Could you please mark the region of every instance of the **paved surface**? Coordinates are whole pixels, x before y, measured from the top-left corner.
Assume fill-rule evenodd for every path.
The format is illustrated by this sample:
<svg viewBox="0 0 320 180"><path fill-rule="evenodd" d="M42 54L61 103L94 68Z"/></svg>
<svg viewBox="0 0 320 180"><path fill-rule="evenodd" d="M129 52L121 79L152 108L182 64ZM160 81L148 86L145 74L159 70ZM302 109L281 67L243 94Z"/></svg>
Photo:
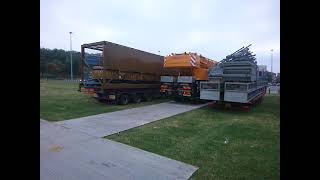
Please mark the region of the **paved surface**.
<svg viewBox="0 0 320 180"><path fill-rule="evenodd" d="M70 120L58 123L50 123L40 119L40 179L45 180L107 180L111 179L124 180L130 179L145 180L155 179L160 180L164 179L168 180L172 179L187 179L199 168L155 154L113 141L102 138L101 137L132 128L164 118L194 109L204 106L205 105L186 105L171 103L162 103L160 104L120 111L82 118Z"/></svg>
<svg viewBox="0 0 320 180"><path fill-rule="evenodd" d="M205 104L195 105L187 104L178 104L174 102L168 102L147 106L119 111L91 116L69 120L58 122L57 123L65 127L71 128L88 134L97 137L102 137L120 132L149 123L165 118L185 112L207 105Z"/></svg>

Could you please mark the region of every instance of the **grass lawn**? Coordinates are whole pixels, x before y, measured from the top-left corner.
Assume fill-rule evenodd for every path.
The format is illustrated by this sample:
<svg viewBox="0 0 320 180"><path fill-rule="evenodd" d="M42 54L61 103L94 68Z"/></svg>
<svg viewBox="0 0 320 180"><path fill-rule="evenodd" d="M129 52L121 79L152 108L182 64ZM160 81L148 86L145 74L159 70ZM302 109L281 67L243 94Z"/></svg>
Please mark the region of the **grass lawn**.
<svg viewBox="0 0 320 180"><path fill-rule="evenodd" d="M130 145L136 147L199 167L199 169L192 177L196 179L280 179L280 96L266 96L263 103L254 108L249 113L243 112L236 112L217 110L207 107L185 113L168 118L118 134L106 137L106 138ZM225 143L226 138L229 140Z"/></svg>
<svg viewBox="0 0 320 180"><path fill-rule="evenodd" d="M61 80L50 80L48 81L40 81L40 118L51 121L57 121L64 120L81 117L103 113L121 110L131 108L154 104L168 101L168 99L158 99L148 102L143 102L138 104L118 105L112 105L98 102L97 100L87 95L77 91L78 89L78 83L67 83Z"/></svg>

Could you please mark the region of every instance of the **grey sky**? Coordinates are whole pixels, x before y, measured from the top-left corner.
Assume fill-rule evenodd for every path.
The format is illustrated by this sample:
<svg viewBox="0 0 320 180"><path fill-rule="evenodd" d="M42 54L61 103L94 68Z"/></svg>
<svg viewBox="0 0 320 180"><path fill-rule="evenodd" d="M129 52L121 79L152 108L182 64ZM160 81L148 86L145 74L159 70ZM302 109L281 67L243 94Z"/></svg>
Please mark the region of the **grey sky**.
<svg viewBox="0 0 320 180"><path fill-rule="evenodd" d="M280 72L280 0L274 0L192 0L80 0L40 0L40 46L47 48L55 48L69 50L69 31L73 31L73 50L80 51L81 44L105 40L157 54L166 55L172 53L189 52L197 52L209 58L219 61L231 53L245 45L252 44L251 50L257 55L258 64L263 64L268 66L268 70L270 70L270 49L274 49L273 72Z"/></svg>

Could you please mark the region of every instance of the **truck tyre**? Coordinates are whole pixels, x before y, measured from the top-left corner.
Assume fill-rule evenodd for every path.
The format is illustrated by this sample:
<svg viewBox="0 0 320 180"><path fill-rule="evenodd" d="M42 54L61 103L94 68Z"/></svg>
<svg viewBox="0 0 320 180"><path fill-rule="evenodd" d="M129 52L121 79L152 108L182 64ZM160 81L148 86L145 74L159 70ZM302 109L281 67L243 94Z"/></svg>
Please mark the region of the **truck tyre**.
<svg viewBox="0 0 320 180"><path fill-rule="evenodd" d="M119 99L119 103L120 105L124 105L128 104L129 100L128 97L129 96L124 94L122 95L121 95Z"/></svg>

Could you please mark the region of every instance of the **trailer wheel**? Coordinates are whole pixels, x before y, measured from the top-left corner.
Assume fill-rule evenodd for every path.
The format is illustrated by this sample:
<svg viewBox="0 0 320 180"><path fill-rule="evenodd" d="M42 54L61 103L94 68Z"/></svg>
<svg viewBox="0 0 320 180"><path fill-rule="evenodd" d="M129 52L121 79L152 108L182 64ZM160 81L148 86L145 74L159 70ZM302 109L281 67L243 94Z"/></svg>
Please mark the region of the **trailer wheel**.
<svg viewBox="0 0 320 180"><path fill-rule="evenodd" d="M120 105L124 105L128 104L129 98L128 100L128 95L122 94L124 95L121 95L119 99L119 103Z"/></svg>

